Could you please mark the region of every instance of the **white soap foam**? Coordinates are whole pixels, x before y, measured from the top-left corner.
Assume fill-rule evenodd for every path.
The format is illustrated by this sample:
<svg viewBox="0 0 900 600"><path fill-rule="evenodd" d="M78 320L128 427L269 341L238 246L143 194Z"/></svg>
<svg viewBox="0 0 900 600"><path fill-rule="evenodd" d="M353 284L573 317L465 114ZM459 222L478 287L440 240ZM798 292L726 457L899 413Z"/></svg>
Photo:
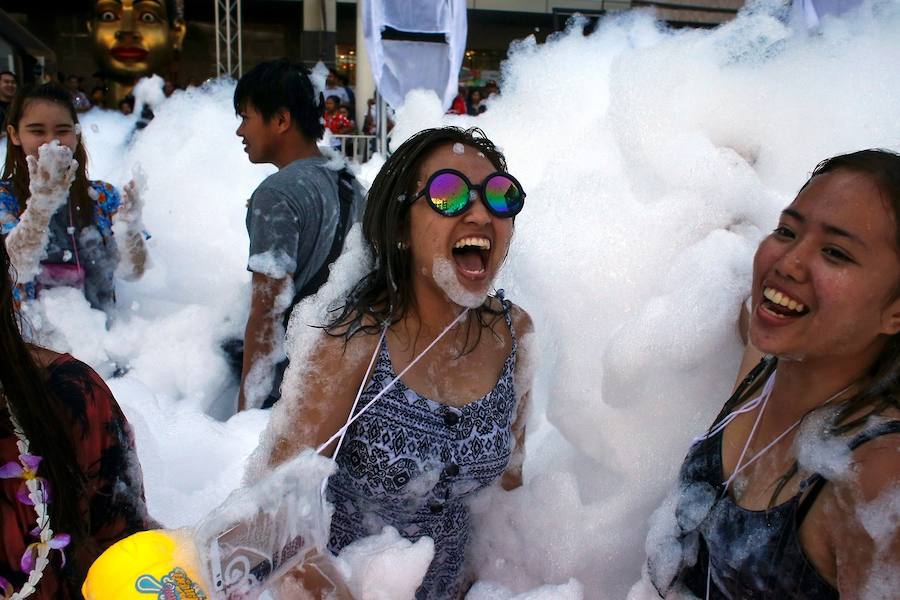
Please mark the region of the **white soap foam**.
<svg viewBox="0 0 900 600"><path fill-rule="evenodd" d="M748 292L752 251L820 159L867 146L900 149L900 35L900 2L890 0L865 5L855 17L825 19L817 36L796 36L764 5L754 4L733 22L712 30L665 30L644 11L607 17L589 37L574 29L538 46L532 39L518 43L503 68L502 95L491 98L489 111L479 117L445 116L435 95L413 91L398 114L391 148L422 128L444 124L479 125L506 152L510 169L529 193L499 285L535 319L538 362L531 400L524 487L491 497L472 534L473 562L480 578L517 594L578 579L587 598L621 598L640 577L649 516L670 488L692 437L705 429L729 392L741 351L735 325L738 308ZM56 348L70 350L101 370L135 426L151 512L169 526L194 522L236 486L269 415L253 410L220 422L232 410L237 388L219 345L244 329L249 298L245 202L273 166L249 164L236 135L231 82L216 82L173 95L155 107L156 118L129 143L135 118L95 109L81 116L93 177L124 185L136 161L148 172L144 215L153 265L139 282L117 284L118 308L109 329L77 295L51 294L34 311L48 328ZM319 331L303 327L321 315L311 308L305 320L295 310L288 352L308 353ZM349 287L371 258L359 253L333 268L340 287ZM551 107L574 94L579 124L576 130ZM360 170L361 181L370 183L384 159L380 155ZM884 531L884 513L876 514L872 530Z"/></svg>

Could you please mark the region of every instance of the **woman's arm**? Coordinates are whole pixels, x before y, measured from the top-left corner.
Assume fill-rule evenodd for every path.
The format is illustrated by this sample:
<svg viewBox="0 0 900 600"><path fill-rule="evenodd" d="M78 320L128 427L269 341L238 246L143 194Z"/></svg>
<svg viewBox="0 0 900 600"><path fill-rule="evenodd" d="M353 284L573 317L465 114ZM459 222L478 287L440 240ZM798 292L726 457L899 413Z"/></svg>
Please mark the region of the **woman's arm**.
<svg viewBox="0 0 900 600"><path fill-rule="evenodd" d="M900 508L900 434L889 434L863 445L853 455L853 461L846 478L833 482L831 493L824 498L826 517L823 521L829 524L829 553L834 559L836 585L842 599L852 600L873 597L889 597L896 593L900 568L900 528L896 525Z"/></svg>
<svg viewBox="0 0 900 600"><path fill-rule="evenodd" d="M511 311L513 322L513 326L518 336L518 350L513 385L517 398L516 416L511 428L515 444L507 467L501 478L501 484L504 489L509 490L514 489L522 485L522 468L525 457L525 435L530 405L530 399L536 355L536 340L532 321L528 313L513 304Z"/></svg>
<svg viewBox="0 0 900 600"><path fill-rule="evenodd" d="M275 466L294 456L304 447L317 447L326 441L345 424L350 415L352 405L361 384L366 376L366 371L378 341L378 336L360 334L351 339L346 345L343 337L334 337L323 333L318 344L303 364L301 376L292 380L301 381L298 388L290 389L288 385L283 386L281 398L275 407L266 436L272 440L266 463L270 466ZM333 443L322 453L330 457L337 443Z"/></svg>
<svg viewBox="0 0 900 600"><path fill-rule="evenodd" d="M143 195L146 189L145 178L142 171L136 169L132 180L124 186L122 202L115 211L114 216L115 225L119 232L120 261L117 270L117 274L124 279L130 281L136 280L143 276L147 261L147 254L143 231L142 213L144 204Z"/></svg>
<svg viewBox="0 0 900 600"><path fill-rule="evenodd" d="M281 398L274 408L264 440L269 439L271 447L263 450L265 456L261 457L270 469L296 456L304 447L317 447L327 441L347 421L355 398L377 344L377 336L358 335L345 346L343 338L330 336L323 333L317 346L306 360L300 377L294 379L302 382L298 389L292 389L287 385L283 386ZM350 598L339 578L325 576L318 567L305 565L289 573L274 584L281 597L331 598L341 600ZM322 453L327 456L331 456L337 443L332 443ZM314 557L307 561L317 562Z"/></svg>

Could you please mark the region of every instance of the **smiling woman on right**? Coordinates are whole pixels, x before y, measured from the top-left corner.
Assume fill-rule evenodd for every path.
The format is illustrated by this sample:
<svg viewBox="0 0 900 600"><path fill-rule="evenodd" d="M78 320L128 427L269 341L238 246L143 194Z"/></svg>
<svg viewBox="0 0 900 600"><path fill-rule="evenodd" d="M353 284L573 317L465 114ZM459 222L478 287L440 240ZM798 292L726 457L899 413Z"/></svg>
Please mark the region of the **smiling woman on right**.
<svg viewBox="0 0 900 600"><path fill-rule="evenodd" d="M900 156L882 150L866 150L832 158L820 163L792 203L783 211L777 227L761 243L754 258L749 331L751 345L767 356L743 379L707 433L696 439L682 466L674 501L657 513L655 529L670 514L670 545L649 542L648 575L660 594L672 598L685 591L701 598L764 599L891 598L896 597L900 552L897 507L900 496L900 198Z"/></svg>

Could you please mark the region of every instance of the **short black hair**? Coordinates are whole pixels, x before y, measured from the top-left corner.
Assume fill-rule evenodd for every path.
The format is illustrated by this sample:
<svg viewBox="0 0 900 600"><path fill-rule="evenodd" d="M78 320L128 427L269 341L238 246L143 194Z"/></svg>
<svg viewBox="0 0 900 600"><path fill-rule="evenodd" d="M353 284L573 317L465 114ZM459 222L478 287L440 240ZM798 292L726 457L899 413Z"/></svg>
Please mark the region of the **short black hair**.
<svg viewBox="0 0 900 600"><path fill-rule="evenodd" d="M321 92L317 91L310 80L310 71L303 66L290 63L286 58L262 62L243 75L238 82L234 94L234 109L239 114L249 101L268 122L278 110L283 108L289 111L293 123L304 136L312 140L321 139L324 133L322 118L324 103Z"/></svg>
<svg viewBox="0 0 900 600"><path fill-rule="evenodd" d="M2 70L4 71L0 71L0 78L4 75L9 75L11 76L18 81L18 79L15 74L12 71L8 70Z"/></svg>

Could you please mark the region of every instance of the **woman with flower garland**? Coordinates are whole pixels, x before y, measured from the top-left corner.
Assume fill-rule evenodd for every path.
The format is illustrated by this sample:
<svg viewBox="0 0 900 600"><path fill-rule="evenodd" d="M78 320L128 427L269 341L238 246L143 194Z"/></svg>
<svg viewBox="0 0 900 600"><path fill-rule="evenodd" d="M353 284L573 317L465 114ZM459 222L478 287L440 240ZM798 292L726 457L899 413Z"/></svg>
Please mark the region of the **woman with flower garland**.
<svg viewBox="0 0 900 600"><path fill-rule="evenodd" d="M91 368L72 357L26 344L19 333L5 246L0 244L0 362L0 539L0 599L38 598L55 600L81 597L79 589L88 567L103 550L117 540L153 525L146 514L140 466L136 457L130 427L105 383Z"/></svg>

